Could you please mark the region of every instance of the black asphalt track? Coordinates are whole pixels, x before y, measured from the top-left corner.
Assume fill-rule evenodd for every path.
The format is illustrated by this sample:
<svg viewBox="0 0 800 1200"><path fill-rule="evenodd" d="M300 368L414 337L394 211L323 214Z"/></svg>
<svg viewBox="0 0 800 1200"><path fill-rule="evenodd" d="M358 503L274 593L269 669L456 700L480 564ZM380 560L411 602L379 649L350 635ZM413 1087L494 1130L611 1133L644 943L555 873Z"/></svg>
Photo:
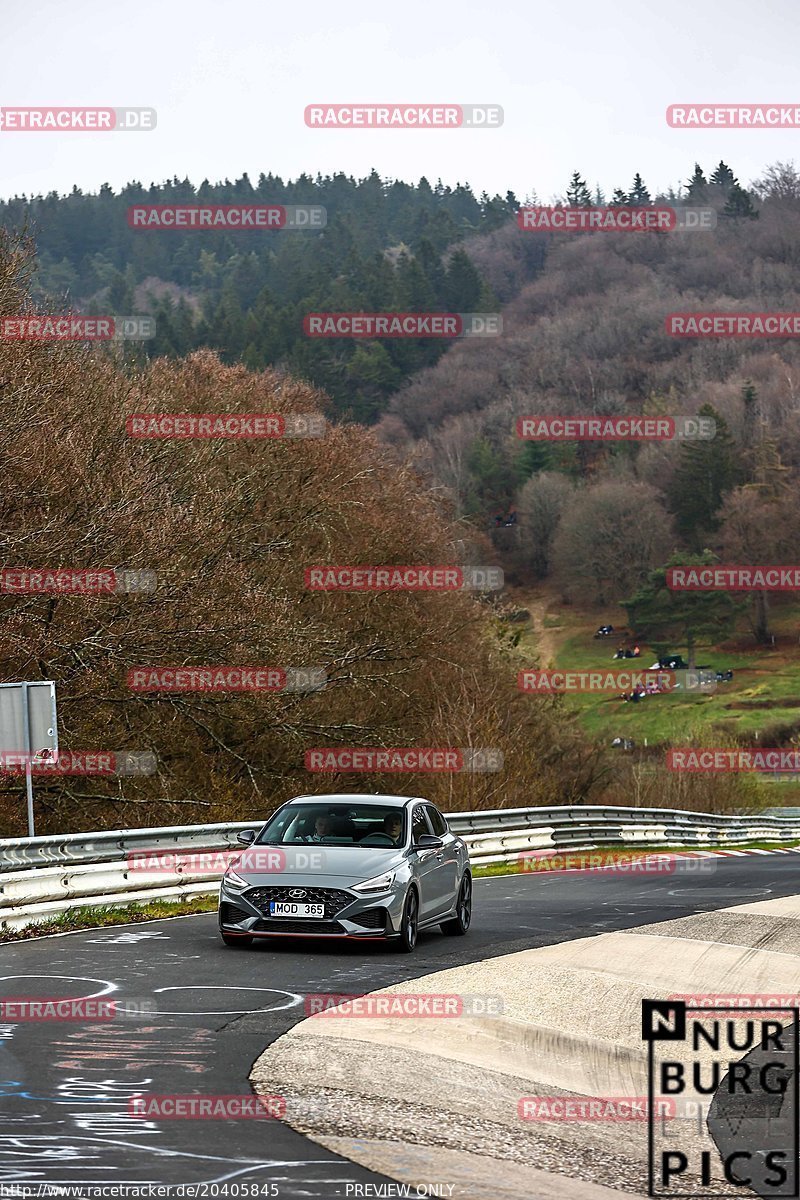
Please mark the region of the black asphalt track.
<svg viewBox="0 0 800 1200"><path fill-rule="evenodd" d="M145 1119L128 1112L132 1095L250 1095L248 1072L264 1048L305 1016L305 996L326 992L360 994L464 963L586 936L797 892L800 857L791 854L718 858L715 874L639 875L576 873L517 875L476 880L472 929L465 938L444 937L438 930L421 935L414 955L404 955L381 943L358 945L304 941L261 942L248 949L226 949L218 938L215 915L192 916L12 943L0 947L0 998L76 998L101 994L124 1004L150 1006L140 1015L100 1022L50 1021L0 1024L0 1197L47 1184L69 1187L71 1195L92 1195L92 1187L104 1185L104 1195L125 1195L125 1185L145 1185L139 1195L326 1197L378 1195L388 1181L331 1154L275 1119Z"/></svg>

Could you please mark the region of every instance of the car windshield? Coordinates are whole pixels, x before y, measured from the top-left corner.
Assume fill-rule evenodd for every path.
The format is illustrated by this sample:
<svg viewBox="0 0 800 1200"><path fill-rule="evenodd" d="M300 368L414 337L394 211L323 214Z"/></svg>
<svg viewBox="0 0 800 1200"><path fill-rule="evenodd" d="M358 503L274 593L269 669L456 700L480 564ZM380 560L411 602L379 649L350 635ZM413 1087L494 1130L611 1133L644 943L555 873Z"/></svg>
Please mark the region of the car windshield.
<svg viewBox="0 0 800 1200"><path fill-rule="evenodd" d="M347 846L384 847L400 846L404 844L406 831L405 811L402 807L376 804L344 803L326 803L317 801L289 806L276 814L267 824L258 839L259 844L301 844L310 843Z"/></svg>

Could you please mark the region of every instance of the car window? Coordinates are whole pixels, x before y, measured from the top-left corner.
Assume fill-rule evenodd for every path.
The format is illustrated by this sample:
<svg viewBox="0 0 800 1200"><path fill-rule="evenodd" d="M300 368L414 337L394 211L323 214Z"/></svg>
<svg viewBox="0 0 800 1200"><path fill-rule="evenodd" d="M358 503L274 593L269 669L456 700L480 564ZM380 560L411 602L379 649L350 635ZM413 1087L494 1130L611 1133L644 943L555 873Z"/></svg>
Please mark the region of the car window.
<svg viewBox="0 0 800 1200"><path fill-rule="evenodd" d="M427 815L433 832L436 836L442 837L446 835L448 831L447 823L444 817L437 808L430 804L426 806Z"/></svg>
<svg viewBox="0 0 800 1200"><path fill-rule="evenodd" d="M259 844L279 844L322 843L328 845L361 846L371 849L403 845L405 840L405 812L403 808L366 802L340 802L322 800L288 805L273 816L261 832L257 840Z"/></svg>
<svg viewBox="0 0 800 1200"><path fill-rule="evenodd" d="M416 843L422 834L430 834L431 831L426 817L424 805L417 805L414 810L412 821L412 842Z"/></svg>

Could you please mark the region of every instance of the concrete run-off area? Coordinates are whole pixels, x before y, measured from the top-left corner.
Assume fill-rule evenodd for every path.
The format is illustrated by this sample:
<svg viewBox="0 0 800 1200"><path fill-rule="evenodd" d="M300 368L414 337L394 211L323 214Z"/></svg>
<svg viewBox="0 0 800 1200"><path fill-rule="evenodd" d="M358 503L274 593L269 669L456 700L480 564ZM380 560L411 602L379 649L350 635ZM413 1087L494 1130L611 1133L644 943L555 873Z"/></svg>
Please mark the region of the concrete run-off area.
<svg viewBox="0 0 800 1200"><path fill-rule="evenodd" d="M472 1200L599 1199L615 1190L642 1196L647 1194L647 1121L521 1120L518 1107L521 1097L647 1097L647 1057L642 1035L642 999L733 994L796 996L800 993L800 896L742 905L506 955L442 971L376 993L491 995L502 998L501 1013L444 1019L328 1015L306 1019L274 1042L256 1063L250 1080L259 1092L285 1095L287 1122L323 1146L401 1183Z"/></svg>

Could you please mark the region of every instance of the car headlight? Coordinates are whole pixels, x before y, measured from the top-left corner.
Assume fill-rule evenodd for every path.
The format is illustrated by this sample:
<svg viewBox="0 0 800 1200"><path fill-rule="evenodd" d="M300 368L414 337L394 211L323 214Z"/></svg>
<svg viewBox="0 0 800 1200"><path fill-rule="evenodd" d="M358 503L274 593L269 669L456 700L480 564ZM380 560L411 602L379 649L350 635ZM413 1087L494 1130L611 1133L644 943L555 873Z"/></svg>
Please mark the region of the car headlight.
<svg viewBox="0 0 800 1200"><path fill-rule="evenodd" d="M385 891L392 887L395 880L396 871L389 871L357 884L353 885L351 890L361 893L376 893Z"/></svg>
<svg viewBox="0 0 800 1200"><path fill-rule="evenodd" d="M249 886L248 881L241 877L230 867L225 873L223 877L223 884L235 890L240 890Z"/></svg>

